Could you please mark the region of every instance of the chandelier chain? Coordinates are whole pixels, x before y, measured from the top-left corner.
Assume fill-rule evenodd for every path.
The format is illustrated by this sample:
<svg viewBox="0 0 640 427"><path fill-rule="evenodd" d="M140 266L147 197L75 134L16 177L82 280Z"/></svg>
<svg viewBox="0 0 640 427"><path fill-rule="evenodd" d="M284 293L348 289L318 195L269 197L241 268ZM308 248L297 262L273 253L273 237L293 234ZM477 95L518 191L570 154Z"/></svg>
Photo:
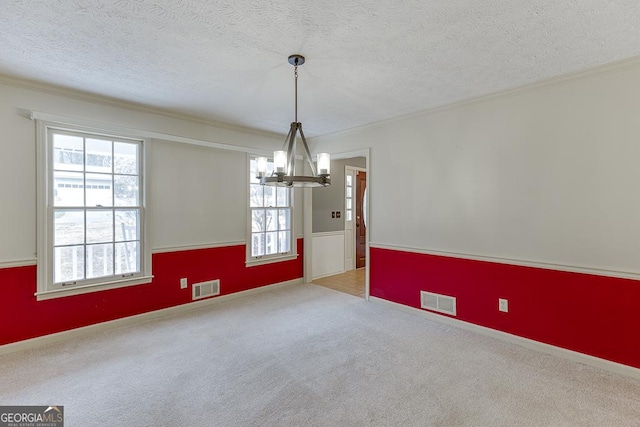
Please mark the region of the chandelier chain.
<svg viewBox="0 0 640 427"><path fill-rule="evenodd" d="M294 66L294 70L295 90L295 121L297 124L298 120L298 97L297 93L298 83L298 70L297 59L296 61L296 65Z"/></svg>

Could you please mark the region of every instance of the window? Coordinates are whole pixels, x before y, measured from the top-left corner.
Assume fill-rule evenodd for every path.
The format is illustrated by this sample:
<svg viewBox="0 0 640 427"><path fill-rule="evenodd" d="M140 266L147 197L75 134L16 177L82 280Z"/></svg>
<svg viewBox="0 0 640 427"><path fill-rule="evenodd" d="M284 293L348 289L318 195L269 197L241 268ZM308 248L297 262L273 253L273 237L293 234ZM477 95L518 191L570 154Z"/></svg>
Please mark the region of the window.
<svg viewBox="0 0 640 427"><path fill-rule="evenodd" d="M150 281L150 254L144 242L144 180L143 167L144 141L60 128L43 123L39 135L40 192L39 234L38 268L39 274L38 299L54 297Z"/></svg>
<svg viewBox="0 0 640 427"><path fill-rule="evenodd" d="M291 188L262 186L256 177L257 161L255 157L249 157L249 224L250 242L247 246L247 263L260 263L274 259L288 258L297 256L293 238L292 197ZM269 175L273 170L273 162L269 160L267 172Z"/></svg>
<svg viewBox="0 0 640 427"><path fill-rule="evenodd" d="M354 192L353 177L352 173L347 173L345 183L345 221L353 221L354 197L353 199Z"/></svg>

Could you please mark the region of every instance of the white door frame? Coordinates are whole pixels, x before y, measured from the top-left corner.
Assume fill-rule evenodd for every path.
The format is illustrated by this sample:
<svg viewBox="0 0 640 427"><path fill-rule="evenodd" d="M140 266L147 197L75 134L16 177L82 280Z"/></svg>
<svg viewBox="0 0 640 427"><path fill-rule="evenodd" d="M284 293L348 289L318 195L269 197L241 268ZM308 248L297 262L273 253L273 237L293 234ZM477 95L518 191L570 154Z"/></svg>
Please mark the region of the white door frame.
<svg viewBox="0 0 640 427"><path fill-rule="evenodd" d="M371 219L371 196L372 192L371 183L371 171L370 148L340 153L330 153L333 159L343 159L357 157L365 157L366 161L366 169L367 174L366 183L367 189L366 238L366 253L367 261L365 269L365 300L369 301L370 293L370 249L369 245L370 239L370 232L372 224ZM303 214L304 245L304 258L303 262L304 268L304 280L307 284L312 282L312 215L313 211L312 200L312 192L310 188L304 188Z"/></svg>

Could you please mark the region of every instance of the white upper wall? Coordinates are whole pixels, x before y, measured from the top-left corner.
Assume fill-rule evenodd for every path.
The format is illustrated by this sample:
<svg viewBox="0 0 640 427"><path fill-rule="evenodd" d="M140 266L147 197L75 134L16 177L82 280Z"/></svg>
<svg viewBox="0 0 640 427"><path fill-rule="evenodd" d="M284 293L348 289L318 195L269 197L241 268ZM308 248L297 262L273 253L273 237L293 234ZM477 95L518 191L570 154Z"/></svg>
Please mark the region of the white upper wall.
<svg viewBox="0 0 640 427"><path fill-rule="evenodd" d="M0 194L0 263L35 259L36 248L36 124L28 118L31 110L101 124L159 133L242 147L250 147L256 151L280 149L282 138L163 115L96 100L80 99L73 94L16 86L0 82ZM149 238L153 249L200 245L210 245L245 241L247 230L247 158L244 152L151 139L147 158L149 187L148 202ZM297 233L302 232L302 192L296 192L295 224Z"/></svg>
<svg viewBox="0 0 640 427"><path fill-rule="evenodd" d="M246 202L248 178L245 173L237 173L245 170L246 154L241 152L216 149L174 142L153 140L149 154L151 179L149 180L150 192L148 207L152 248L170 248L180 244L189 245L206 245L214 242L219 243L244 241L247 227Z"/></svg>
<svg viewBox="0 0 640 427"><path fill-rule="evenodd" d="M370 168L370 227L371 243L483 256L628 272L640 273L640 166L640 64L629 64L473 102L314 140L315 151L339 152L371 147Z"/></svg>

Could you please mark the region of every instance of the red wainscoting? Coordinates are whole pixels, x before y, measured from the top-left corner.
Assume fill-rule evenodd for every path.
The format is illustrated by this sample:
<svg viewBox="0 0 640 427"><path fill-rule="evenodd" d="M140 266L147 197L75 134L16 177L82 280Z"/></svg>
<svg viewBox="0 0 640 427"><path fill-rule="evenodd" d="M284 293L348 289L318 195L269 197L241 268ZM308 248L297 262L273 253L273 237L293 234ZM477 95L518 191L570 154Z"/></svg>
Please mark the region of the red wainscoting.
<svg viewBox="0 0 640 427"><path fill-rule="evenodd" d="M191 302L191 287L180 289L179 278L188 277L189 284L214 279L221 279L221 296L280 282L301 278L303 274L303 248L302 239L297 239L298 256L296 260L274 263L246 268L245 263L245 245L154 254L152 259L154 279L153 283L48 300L36 301L36 266L0 269L0 345L161 309Z"/></svg>
<svg viewBox="0 0 640 427"><path fill-rule="evenodd" d="M376 248L370 248L370 292L373 296L420 309L420 290L457 297L457 319L571 350L635 367L640 368L640 281L545 269ZM509 302L509 313L498 312L498 298L506 298Z"/></svg>

